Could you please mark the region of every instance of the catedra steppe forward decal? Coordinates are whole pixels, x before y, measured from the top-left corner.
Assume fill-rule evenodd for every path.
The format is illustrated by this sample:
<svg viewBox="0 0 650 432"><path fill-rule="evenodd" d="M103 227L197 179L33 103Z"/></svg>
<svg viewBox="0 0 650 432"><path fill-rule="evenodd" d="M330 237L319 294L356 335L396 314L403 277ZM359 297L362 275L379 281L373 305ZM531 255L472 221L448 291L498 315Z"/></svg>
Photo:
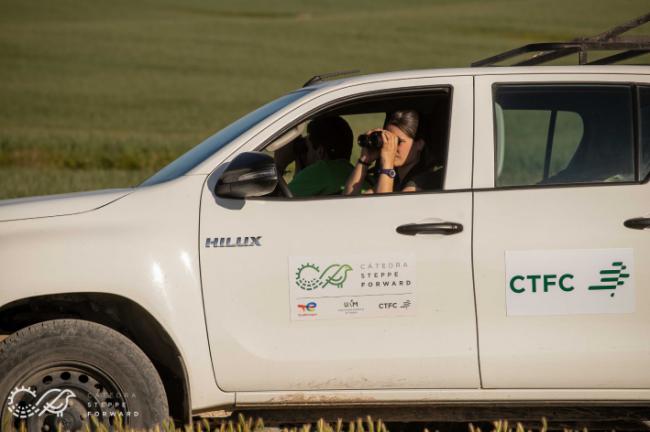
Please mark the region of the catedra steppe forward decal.
<svg viewBox="0 0 650 432"><path fill-rule="evenodd" d="M557 315L613 313L632 313L635 309L634 254L631 248L603 249L551 250L506 251L505 256L506 271L505 284L507 316L526 315Z"/></svg>
<svg viewBox="0 0 650 432"><path fill-rule="evenodd" d="M416 311L416 262L414 254L396 255L342 256L321 257L307 256L289 258L289 275L291 320L301 320L361 318L392 316L414 316Z"/></svg>

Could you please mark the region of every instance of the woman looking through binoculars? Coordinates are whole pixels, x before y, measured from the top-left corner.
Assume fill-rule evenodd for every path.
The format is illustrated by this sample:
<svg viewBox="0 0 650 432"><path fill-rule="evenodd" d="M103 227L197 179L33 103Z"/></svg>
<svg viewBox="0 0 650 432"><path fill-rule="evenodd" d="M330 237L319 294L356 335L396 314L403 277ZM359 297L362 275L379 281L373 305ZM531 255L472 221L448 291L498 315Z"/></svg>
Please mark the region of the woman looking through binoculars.
<svg viewBox="0 0 650 432"><path fill-rule="evenodd" d="M422 190L427 179L431 175L421 161L425 143L422 139L416 137L419 121L419 115L415 110L394 111L388 115L383 128L374 129L359 137L359 144L362 148L361 155L347 181L344 195L354 195L360 193L365 180L374 185L373 189L367 190L362 193L388 193L396 191L407 192Z"/></svg>

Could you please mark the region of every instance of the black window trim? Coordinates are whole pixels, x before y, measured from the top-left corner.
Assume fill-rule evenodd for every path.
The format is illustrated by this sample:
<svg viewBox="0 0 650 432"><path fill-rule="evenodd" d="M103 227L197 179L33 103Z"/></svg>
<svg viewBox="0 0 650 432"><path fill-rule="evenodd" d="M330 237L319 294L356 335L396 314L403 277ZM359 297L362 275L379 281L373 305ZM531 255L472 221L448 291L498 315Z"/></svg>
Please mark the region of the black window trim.
<svg viewBox="0 0 650 432"><path fill-rule="evenodd" d="M495 190L543 189L569 187L594 187L613 186L636 185L645 184L650 181L650 171L642 181L640 175L640 148L639 141L640 117L638 90L638 86L646 86L650 87L650 83L646 84L637 82L625 81L519 81L513 82L504 81L493 83L491 87L492 100L491 101L493 133L493 188L472 189L476 191ZM565 86L627 86L631 93L632 107L632 131L635 163L634 164L635 172L633 181L613 182L588 182L555 184L529 185L497 186L497 136L496 113L494 107L496 99L496 91L498 87L506 86L511 87L522 86Z"/></svg>
<svg viewBox="0 0 650 432"><path fill-rule="evenodd" d="M547 133L545 153L543 171L543 180L548 179L550 169L552 153L552 149L554 144L554 140L556 128L557 116L558 110L554 108L551 112L549 127Z"/></svg>
<svg viewBox="0 0 650 432"><path fill-rule="evenodd" d="M635 151L635 160L636 174L635 178L637 182L641 181L642 146L641 143L641 107L640 103L641 97L640 92L642 85L634 84L633 87L632 104L633 104L632 108L634 113L633 118L633 128Z"/></svg>

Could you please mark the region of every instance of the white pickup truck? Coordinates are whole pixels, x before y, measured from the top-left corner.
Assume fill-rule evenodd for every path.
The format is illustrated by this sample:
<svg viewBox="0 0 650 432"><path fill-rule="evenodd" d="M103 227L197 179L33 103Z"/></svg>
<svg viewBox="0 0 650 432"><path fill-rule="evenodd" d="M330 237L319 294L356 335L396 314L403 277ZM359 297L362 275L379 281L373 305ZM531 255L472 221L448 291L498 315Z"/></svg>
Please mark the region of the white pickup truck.
<svg viewBox="0 0 650 432"><path fill-rule="evenodd" d="M170 415L184 423L192 414L247 408L405 404L609 403L630 404L650 403L650 264L650 184L650 68L646 66L584 65L421 70L315 81L256 110L194 148L136 188L2 201L0 205L0 334L9 335L0 345L0 416L4 427L24 420L37 431L61 421L72 431L90 416L109 422L120 412L132 426L150 425ZM296 164L278 170L278 153L304 139L309 122L326 115L344 118L356 135L381 125L387 113L412 109L420 115L419 136L431 150L428 170L439 173L440 182L412 192L294 196L290 187Z"/></svg>

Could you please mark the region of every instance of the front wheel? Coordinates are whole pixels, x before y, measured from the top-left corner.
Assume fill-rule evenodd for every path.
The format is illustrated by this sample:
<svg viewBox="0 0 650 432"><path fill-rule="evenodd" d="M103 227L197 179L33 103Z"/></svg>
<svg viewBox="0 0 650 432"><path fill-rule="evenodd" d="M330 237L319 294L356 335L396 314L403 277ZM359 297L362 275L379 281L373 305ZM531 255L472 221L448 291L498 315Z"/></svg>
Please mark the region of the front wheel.
<svg viewBox="0 0 650 432"><path fill-rule="evenodd" d="M65 431L84 431L84 423L93 424L93 418L100 423L112 426L120 415L125 425L138 428L148 428L168 418L168 408L166 394L159 375L148 357L129 339L108 327L92 322L70 319L62 319L42 322L20 330L0 343L0 427L2 431L9 430L13 427L17 430L22 421L26 424L29 431L56 431L60 423Z"/></svg>

